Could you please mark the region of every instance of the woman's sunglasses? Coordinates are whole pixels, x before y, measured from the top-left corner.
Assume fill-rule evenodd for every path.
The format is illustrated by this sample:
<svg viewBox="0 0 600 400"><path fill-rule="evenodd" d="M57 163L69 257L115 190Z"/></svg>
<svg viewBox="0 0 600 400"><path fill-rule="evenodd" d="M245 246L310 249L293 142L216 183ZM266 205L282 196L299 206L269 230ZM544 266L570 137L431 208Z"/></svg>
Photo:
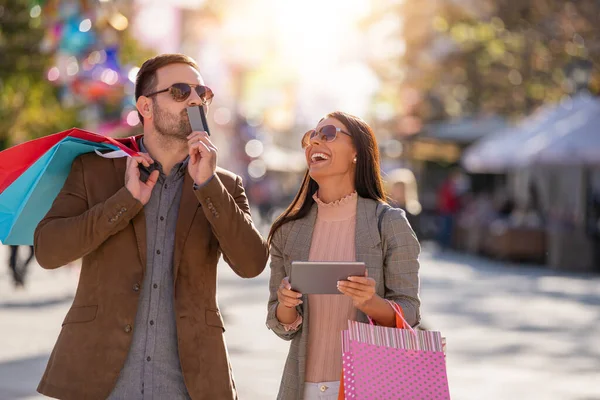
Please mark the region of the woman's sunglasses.
<svg viewBox="0 0 600 400"><path fill-rule="evenodd" d="M211 89L206 86L200 85L196 85L184 83L175 83L168 88L151 93L145 96L148 97L165 92L169 92L174 100L178 102L182 102L189 98L193 87L201 100L203 105L209 105L213 99L214 95Z"/></svg>
<svg viewBox="0 0 600 400"><path fill-rule="evenodd" d="M302 148L306 148L310 145L310 141L316 138L321 141L329 143L333 142L337 137L338 131L351 137L351 134L333 125L324 125L318 130L310 130L303 135L302 140Z"/></svg>

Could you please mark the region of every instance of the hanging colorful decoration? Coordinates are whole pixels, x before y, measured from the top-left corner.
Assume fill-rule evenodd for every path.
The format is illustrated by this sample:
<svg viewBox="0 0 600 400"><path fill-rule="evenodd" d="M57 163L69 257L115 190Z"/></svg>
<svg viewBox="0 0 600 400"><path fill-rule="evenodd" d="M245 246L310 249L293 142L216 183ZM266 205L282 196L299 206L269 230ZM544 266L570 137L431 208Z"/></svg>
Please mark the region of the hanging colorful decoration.
<svg viewBox="0 0 600 400"><path fill-rule="evenodd" d="M32 0L32 7L41 7L41 16L46 27L46 33L40 46L42 52L54 54L55 63L48 69L47 76L50 81L61 87L62 99L70 104L74 102L84 105L86 109L86 118L91 127L106 134L114 134L116 128L131 127L135 121L127 117L135 107L129 99L133 84L128 78L128 74L119 61L120 33L128 27L128 18L118 10L116 4L110 1L98 2L94 0ZM116 107L121 112L114 112Z"/></svg>

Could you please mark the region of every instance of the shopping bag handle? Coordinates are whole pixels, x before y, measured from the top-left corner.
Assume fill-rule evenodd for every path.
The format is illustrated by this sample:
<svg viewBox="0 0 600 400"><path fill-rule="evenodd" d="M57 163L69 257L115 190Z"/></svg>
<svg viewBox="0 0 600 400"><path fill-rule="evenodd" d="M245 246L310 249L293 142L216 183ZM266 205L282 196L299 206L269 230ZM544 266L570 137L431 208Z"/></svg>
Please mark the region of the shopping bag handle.
<svg viewBox="0 0 600 400"><path fill-rule="evenodd" d="M125 139L130 141L131 148L121 142L116 140L110 136L106 136L104 140L116 146L127 154L127 157L138 156L140 151L139 146L138 146L134 136L129 137Z"/></svg>
<svg viewBox="0 0 600 400"><path fill-rule="evenodd" d="M396 303L390 300L386 299L385 300L392 308L395 312L396 316L396 328L403 329L407 329L411 331L413 335L417 336L415 331L405 319L401 307ZM370 316L367 316L369 321L371 325L375 325L374 321L372 320Z"/></svg>

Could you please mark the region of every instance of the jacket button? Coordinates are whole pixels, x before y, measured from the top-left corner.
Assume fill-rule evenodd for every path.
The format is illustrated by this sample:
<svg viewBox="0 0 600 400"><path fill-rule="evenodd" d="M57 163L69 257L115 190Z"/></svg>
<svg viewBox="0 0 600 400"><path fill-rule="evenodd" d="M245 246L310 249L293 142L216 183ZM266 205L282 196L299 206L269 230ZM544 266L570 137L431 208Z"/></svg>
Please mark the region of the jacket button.
<svg viewBox="0 0 600 400"><path fill-rule="evenodd" d="M123 213L127 211L128 210L124 207L122 208L121 208L120 212Z"/></svg>
<svg viewBox="0 0 600 400"><path fill-rule="evenodd" d="M136 292L138 292L140 289L140 285L139 283L135 283L133 286L133 290Z"/></svg>
<svg viewBox="0 0 600 400"><path fill-rule="evenodd" d="M124 327L124 331L127 333L131 332L132 328L130 324L128 324Z"/></svg>

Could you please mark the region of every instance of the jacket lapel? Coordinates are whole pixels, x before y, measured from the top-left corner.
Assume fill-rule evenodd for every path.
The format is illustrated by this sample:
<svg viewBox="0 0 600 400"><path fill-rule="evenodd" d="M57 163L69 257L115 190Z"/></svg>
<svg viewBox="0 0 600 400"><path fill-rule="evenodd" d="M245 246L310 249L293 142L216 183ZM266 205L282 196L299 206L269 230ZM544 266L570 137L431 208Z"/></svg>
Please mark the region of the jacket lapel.
<svg viewBox="0 0 600 400"><path fill-rule="evenodd" d="M293 221L292 227L284 247L284 253L288 255L291 261L308 261L314 226L317 215L317 206L315 203L306 217Z"/></svg>
<svg viewBox="0 0 600 400"><path fill-rule="evenodd" d="M355 259L360 262L364 262L368 270L370 270L369 275L373 277L377 276L375 271L383 265L383 259L382 250L380 246L381 240L377 225L378 220L377 213L377 202L371 199L363 198L359 196L358 198L356 222L355 243ZM360 311L357 312L357 321L361 322L368 323L368 319L366 315ZM377 291L380 296L384 296L384 284L377 284Z"/></svg>
<svg viewBox="0 0 600 400"><path fill-rule="evenodd" d="M184 246L197 211L200 206L200 204L193 191L193 180L186 170L182 191L182 194L179 209L176 228L175 241L174 266L173 275L176 280L180 263L182 258Z"/></svg>
<svg viewBox="0 0 600 400"><path fill-rule="evenodd" d="M147 248L146 239L146 221L143 207L142 210L133 218L132 222L136 238L138 251L141 262L142 272L145 273L147 260L146 255ZM117 174L117 178L119 183L119 187L123 187L126 168L126 158L117 158L112 160Z"/></svg>
<svg viewBox="0 0 600 400"><path fill-rule="evenodd" d="M376 210L377 202L372 200L359 197L357 206L355 238L355 257L356 261L363 262L369 267L374 263L374 257L381 258L381 249L379 245L381 242L377 226L377 219Z"/></svg>
<svg viewBox="0 0 600 400"><path fill-rule="evenodd" d="M377 247L381 241L377 226L377 216L376 214L377 202L370 199L363 198L359 196L357 203L356 228L355 237L355 246L357 258L362 253L372 248Z"/></svg>

